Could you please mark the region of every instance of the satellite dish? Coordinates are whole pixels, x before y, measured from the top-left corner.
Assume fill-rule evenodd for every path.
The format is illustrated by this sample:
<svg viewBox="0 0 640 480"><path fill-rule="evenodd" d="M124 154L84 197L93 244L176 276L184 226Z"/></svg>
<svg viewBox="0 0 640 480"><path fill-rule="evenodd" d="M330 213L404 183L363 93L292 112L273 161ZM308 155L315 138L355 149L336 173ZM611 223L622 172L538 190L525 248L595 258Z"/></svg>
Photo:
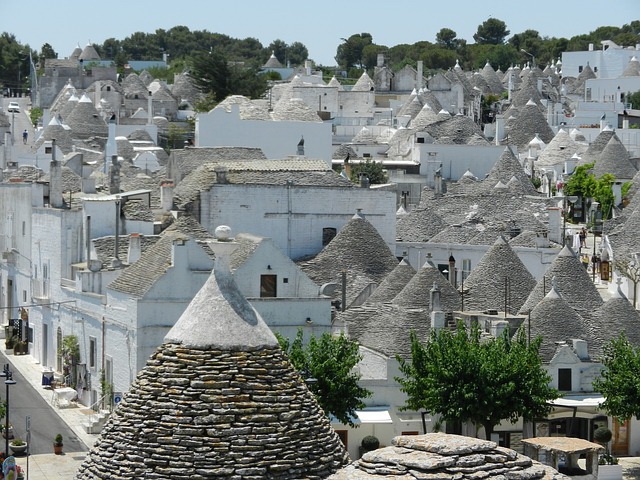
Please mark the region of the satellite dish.
<svg viewBox="0 0 640 480"><path fill-rule="evenodd" d="M333 296L340 287L340 284L334 283L324 283L320 288L320 294L322 295L329 296Z"/></svg>

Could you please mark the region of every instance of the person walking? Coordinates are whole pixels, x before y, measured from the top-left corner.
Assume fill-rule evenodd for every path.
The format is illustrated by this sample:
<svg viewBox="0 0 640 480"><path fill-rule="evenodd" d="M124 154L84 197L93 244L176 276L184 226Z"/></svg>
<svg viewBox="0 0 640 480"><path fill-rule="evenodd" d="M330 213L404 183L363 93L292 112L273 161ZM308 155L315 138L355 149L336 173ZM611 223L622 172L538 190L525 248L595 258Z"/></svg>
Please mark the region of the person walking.
<svg viewBox="0 0 640 480"><path fill-rule="evenodd" d="M26 128L23 132L22 136L23 138L23 143L26 144L27 144L28 138L28 132Z"/></svg>

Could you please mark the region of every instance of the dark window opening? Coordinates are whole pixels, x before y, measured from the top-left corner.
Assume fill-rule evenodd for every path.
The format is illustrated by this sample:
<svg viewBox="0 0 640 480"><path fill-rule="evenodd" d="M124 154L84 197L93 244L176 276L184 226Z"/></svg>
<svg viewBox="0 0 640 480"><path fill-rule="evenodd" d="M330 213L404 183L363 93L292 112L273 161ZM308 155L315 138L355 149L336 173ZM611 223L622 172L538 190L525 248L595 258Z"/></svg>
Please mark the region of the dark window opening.
<svg viewBox="0 0 640 480"><path fill-rule="evenodd" d="M277 275L261 275L260 288L260 298L272 298L277 296Z"/></svg>
<svg viewBox="0 0 640 480"><path fill-rule="evenodd" d="M348 448L348 431L346 430L335 430L335 434L336 433L346 449Z"/></svg>
<svg viewBox="0 0 640 480"><path fill-rule="evenodd" d="M583 70L583 66L579 66L578 69L578 71L580 74Z"/></svg>
<svg viewBox="0 0 640 480"><path fill-rule="evenodd" d="M559 368L558 371L558 390L563 391L572 391L572 382L571 380L572 370L567 368Z"/></svg>
<svg viewBox="0 0 640 480"><path fill-rule="evenodd" d="M283 283L287 284L288 282L288 278L283 278Z"/></svg>
<svg viewBox="0 0 640 480"><path fill-rule="evenodd" d="M424 144L425 142L425 138L423 137L418 137L417 139L417 143L419 143Z"/></svg>
<svg viewBox="0 0 640 480"><path fill-rule="evenodd" d="M332 239L337 235L337 228L327 227L323 228L323 232L322 245L323 247L329 244Z"/></svg>
<svg viewBox="0 0 640 480"><path fill-rule="evenodd" d="M45 154L51 154L52 152L52 147L50 146L46 146L45 149Z"/></svg>

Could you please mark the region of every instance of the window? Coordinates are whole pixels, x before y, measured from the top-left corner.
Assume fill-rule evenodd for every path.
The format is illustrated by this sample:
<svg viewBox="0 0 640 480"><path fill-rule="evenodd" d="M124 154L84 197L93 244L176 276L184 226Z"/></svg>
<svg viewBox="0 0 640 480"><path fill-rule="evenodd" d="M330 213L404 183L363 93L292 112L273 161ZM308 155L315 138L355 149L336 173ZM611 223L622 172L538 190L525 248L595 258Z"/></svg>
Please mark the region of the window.
<svg viewBox="0 0 640 480"><path fill-rule="evenodd" d="M563 391L572 391L572 380L571 378L572 374L572 370L569 368L558 368L558 390Z"/></svg>
<svg viewBox="0 0 640 480"><path fill-rule="evenodd" d="M27 291L25 290L23 290L23 302L26 303L27 299Z"/></svg>
<svg viewBox="0 0 640 480"><path fill-rule="evenodd" d="M283 278L283 283L286 284L288 283L289 279L287 278Z"/></svg>
<svg viewBox="0 0 640 480"><path fill-rule="evenodd" d="M277 296L277 275L261 275L260 284L260 298L272 298Z"/></svg>
<svg viewBox="0 0 640 480"><path fill-rule="evenodd" d="M24 221L22 221L22 236L25 236L26 232L26 222Z"/></svg>
<svg viewBox="0 0 640 480"><path fill-rule="evenodd" d="M363 153L363 158L371 158L371 154L369 153Z"/></svg>
<svg viewBox="0 0 640 480"><path fill-rule="evenodd" d="M581 73L583 71L583 67L581 64L578 68L578 72Z"/></svg>
<svg viewBox="0 0 640 480"><path fill-rule="evenodd" d="M417 431L405 431L401 432L401 435L419 435L419 432Z"/></svg>
<svg viewBox="0 0 640 480"><path fill-rule="evenodd" d="M111 90L111 86L107 86L106 89L107 92L110 92Z"/></svg>
<svg viewBox="0 0 640 480"><path fill-rule="evenodd" d="M346 430L335 430L335 434L336 433L346 449L348 448L348 431Z"/></svg>
<svg viewBox="0 0 640 480"><path fill-rule="evenodd" d="M46 146L45 149L45 154L51 154L52 152L52 147L50 146Z"/></svg>
<svg viewBox="0 0 640 480"><path fill-rule="evenodd" d="M424 144L425 142L425 138L423 137L418 137L417 139L417 143Z"/></svg>
<svg viewBox="0 0 640 480"><path fill-rule="evenodd" d="M97 348L97 342L95 337L89 337L89 367L91 368L95 368L96 366Z"/></svg>
<svg viewBox="0 0 640 480"><path fill-rule="evenodd" d="M471 260L469 259L463 259L462 264L462 280L466 279L469 275L471 270Z"/></svg>
<svg viewBox="0 0 640 480"><path fill-rule="evenodd" d="M323 232L322 245L323 247L329 244L332 239L337 235L337 229L332 227L325 227L324 229L323 227Z"/></svg>

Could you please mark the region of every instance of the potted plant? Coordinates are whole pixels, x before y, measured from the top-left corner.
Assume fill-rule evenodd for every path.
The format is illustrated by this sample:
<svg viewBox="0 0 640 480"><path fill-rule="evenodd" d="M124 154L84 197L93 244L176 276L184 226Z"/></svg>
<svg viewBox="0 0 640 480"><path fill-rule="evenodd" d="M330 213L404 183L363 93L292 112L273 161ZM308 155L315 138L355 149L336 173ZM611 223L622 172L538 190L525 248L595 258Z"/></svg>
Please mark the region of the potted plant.
<svg viewBox="0 0 640 480"><path fill-rule="evenodd" d="M8 432L6 426L4 422L0 425L0 430L2 433L3 438L12 439L14 438L14 432L12 424L8 424Z"/></svg>
<svg viewBox="0 0 640 480"><path fill-rule="evenodd" d="M359 448L361 457L364 453L378 449L380 445L379 439L372 435L367 435L362 439L360 449Z"/></svg>
<svg viewBox="0 0 640 480"><path fill-rule="evenodd" d="M618 464L618 460L615 456L611 454L608 445L612 438L612 431L606 427L601 427L594 431L593 437L594 441L601 444L605 449L605 453L600 455L598 461L598 480L622 480L622 466Z"/></svg>
<svg viewBox="0 0 640 480"><path fill-rule="evenodd" d="M53 445L55 454L58 455L62 454L63 442L63 438L61 434L57 434L54 439Z"/></svg>
<svg viewBox="0 0 640 480"><path fill-rule="evenodd" d="M26 452L28 445L26 444L28 443L23 440L19 438L14 438L9 444L9 446L12 451L15 455L20 455Z"/></svg>
<svg viewBox="0 0 640 480"><path fill-rule="evenodd" d="M16 465L16 480L24 480L25 476L25 472L24 471L20 465Z"/></svg>

